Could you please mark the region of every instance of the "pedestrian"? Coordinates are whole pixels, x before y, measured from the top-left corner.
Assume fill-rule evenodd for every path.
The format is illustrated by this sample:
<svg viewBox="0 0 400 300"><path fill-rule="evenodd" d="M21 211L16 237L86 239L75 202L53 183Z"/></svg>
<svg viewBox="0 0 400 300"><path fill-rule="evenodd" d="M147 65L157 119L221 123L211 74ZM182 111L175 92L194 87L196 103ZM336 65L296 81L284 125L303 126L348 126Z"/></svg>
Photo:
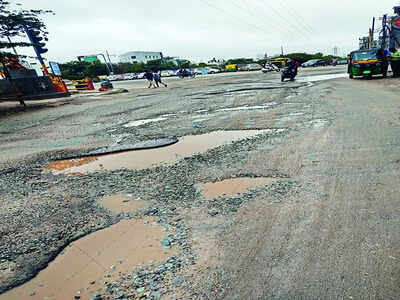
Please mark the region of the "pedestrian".
<svg viewBox="0 0 400 300"><path fill-rule="evenodd" d="M148 80L149 84L148 88L150 88L154 85L155 86L153 82L154 78L153 73L147 70L146 71L143 76L145 78Z"/></svg>
<svg viewBox="0 0 400 300"><path fill-rule="evenodd" d="M167 87L167 84L163 83L161 79L161 75L160 72L155 72L153 75L156 87L158 88L159 87L159 83L160 84L164 85L164 87Z"/></svg>

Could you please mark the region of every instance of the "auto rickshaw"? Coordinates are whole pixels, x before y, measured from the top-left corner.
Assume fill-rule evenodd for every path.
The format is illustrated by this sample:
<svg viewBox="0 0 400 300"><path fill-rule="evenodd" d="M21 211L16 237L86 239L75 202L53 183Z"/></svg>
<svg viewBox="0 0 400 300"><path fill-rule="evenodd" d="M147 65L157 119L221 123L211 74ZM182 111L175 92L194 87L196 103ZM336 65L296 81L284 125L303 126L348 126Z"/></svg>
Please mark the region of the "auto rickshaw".
<svg viewBox="0 0 400 300"><path fill-rule="evenodd" d="M359 50L351 52L350 57L349 55L348 70L349 78L353 78L357 76L372 78L373 75L381 75L385 78L387 77L388 65L388 61L383 49L373 48L371 49Z"/></svg>

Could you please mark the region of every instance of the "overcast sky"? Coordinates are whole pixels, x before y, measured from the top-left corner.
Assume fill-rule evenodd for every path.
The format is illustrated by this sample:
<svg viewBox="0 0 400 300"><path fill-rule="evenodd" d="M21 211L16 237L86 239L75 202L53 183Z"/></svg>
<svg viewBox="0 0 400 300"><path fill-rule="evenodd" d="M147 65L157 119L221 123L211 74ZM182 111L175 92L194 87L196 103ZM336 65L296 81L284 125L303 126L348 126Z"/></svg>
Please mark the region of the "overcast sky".
<svg viewBox="0 0 400 300"><path fill-rule="evenodd" d="M62 62L73 60L79 55L86 55L94 53L104 53L107 49L111 55L119 55L129 51L160 51L167 56L177 56L194 60L208 60L212 58L253 57L265 53L271 55L279 53L282 44L285 52L321 52L331 54L334 46L339 47L340 54L357 48L359 36L367 35L373 17L392 12L392 7L400 2L391 0L365 0L361 1L327 0L290 0L280 1L258 0L158 0L148 1L136 0L24 0L18 2L22 3L24 8L49 9L55 11L56 15L49 15L44 18L50 32L48 45L49 51L45 56L50 60Z"/></svg>

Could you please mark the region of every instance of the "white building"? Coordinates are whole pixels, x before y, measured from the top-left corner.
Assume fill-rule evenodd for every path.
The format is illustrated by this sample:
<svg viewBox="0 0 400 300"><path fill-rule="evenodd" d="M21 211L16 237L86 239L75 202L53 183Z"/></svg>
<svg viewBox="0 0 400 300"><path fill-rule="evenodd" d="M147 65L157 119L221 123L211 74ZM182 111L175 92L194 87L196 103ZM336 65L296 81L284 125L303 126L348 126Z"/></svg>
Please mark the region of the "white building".
<svg viewBox="0 0 400 300"><path fill-rule="evenodd" d="M124 54L120 55L120 62L123 63L138 63L142 62L146 63L151 60L155 60L164 58L162 52L157 52L137 51L132 51Z"/></svg>

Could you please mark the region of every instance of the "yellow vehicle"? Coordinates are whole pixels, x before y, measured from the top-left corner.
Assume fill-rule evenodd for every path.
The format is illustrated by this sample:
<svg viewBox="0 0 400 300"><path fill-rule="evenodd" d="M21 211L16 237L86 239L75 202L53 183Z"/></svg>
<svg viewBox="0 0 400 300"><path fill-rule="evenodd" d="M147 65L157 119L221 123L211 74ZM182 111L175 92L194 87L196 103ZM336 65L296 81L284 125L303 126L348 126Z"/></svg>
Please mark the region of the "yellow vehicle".
<svg viewBox="0 0 400 300"><path fill-rule="evenodd" d="M238 65L236 64L232 64L230 65L226 65L225 67L225 71L228 72L236 72L238 69Z"/></svg>
<svg viewBox="0 0 400 300"><path fill-rule="evenodd" d="M284 67L285 65L286 67L287 61L290 59L288 58L281 57L277 58L271 59L270 64L274 65L280 68Z"/></svg>

